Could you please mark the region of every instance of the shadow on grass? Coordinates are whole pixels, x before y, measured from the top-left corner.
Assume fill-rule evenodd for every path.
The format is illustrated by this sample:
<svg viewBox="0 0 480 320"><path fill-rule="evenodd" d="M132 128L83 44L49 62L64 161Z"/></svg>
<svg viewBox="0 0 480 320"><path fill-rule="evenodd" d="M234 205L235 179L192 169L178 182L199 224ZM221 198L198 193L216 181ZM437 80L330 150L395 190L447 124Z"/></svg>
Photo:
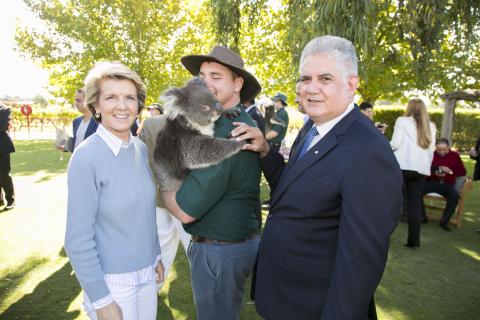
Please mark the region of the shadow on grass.
<svg viewBox="0 0 480 320"><path fill-rule="evenodd" d="M36 286L33 292L24 296L19 300L10 306L0 317L0 319L55 319L76 319L80 313L79 310L68 312L67 311L72 301L77 297L80 292L80 288L71 268L70 263L66 262L61 268ZM28 277L28 271L21 276L22 277ZM50 303L45 303L45 301L50 301Z"/></svg>
<svg viewBox="0 0 480 320"><path fill-rule="evenodd" d="M28 275L35 269L41 266L50 260L46 258L33 257L28 259L17 268L13 271L8 273L0 278L0 301L5 301L11 291L18 287L24 282L28 280Z"/></svg>
<svg viewBox="0 0 480 320"><path fill-rule="evenodd" d="M11 154L12 174L19 176L24 176L33 175L39 172L45 172L45 177L42 177L38 182L49 180L57 175L65 173L71 154L67 152L61 153L55 149L54 142L49 140L20 140L15 142L16 152Z"/></svg>
<svg viewBox="0 0 480 320"><path fill-rule="evenodd" d="M446 232L439 228L438 223L430 223L422 225L421 242L421 247L416 250L403 247L407 232L407 225L401 223L393 235L389 257L384 276L376 294L377 304L390 319L434 319L438 320L457 319L475 319L480 312L480 305L478 305L478 289L480 285L480 278L478 274L478 268L480 267L478 243L478 234L472 232L470 223L466 223L466 228L450 232Z"/></svg>
<svg viewBox="0 0 480 320"><path fill-rule="evenodd" d="M169 292L161 292L158 307L157 318L162 320L189 319L195 319L195 310L191 286L191 282L189 264L182 246L179 246L173 266L173 268L176 272L177 278L170 282ZM168 297L169 305L165 304Z"/></svg>

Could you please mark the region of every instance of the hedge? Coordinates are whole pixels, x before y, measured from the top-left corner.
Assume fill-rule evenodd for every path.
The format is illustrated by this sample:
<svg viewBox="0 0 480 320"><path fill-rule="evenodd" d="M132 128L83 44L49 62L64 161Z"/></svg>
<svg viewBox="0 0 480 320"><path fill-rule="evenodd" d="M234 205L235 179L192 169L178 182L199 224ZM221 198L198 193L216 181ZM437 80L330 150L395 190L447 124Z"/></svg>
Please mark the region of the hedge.
<svg viewBox="0 0 480 320"><path fill-rule="evenodd" d="M466 151L473 147L480 134L480 111L470 109L456 108L455 111L452 137L453 143L453 147L460 151ZM71 124L72 120L81 114L73 110L65 110L53 112L49 110L34 110L30 116L31 126L41 127L48 126L58 126ZM386 137L390 140L392 135L394 126L396 119L404 113L405 109L397 107L390 107L386 108L380 107L375 107L374 112L374 118L375 122L381 122L385 123L389 126L386 131ZM289 130L293 130L300 129L303 124L303 115L295 111L295 108L287 108L290 118ZM440 138L443 113L443 109L428 109L431 120L437 125L437 138ZM22 115L19 108L12 108L13 125L18 129L26 126L26 117Z"/></svg>
<svg viewBox="0 0 480 320"><path fill-rule="evenodd" d="M453 147L460 151L466 151L473 147L480 134L480 111L469 109L456 108L455 111L453 125L452 143ZM390 140L393 133L393 130L396 119L404 114L405 110L404 108L388 108L374 107L374 118L375 122L381 122L385 123L389 126L386 131L386 137ZM437 125L437 138L440 138L442 125L443 109L430 109L428 110L431 120Z"/></svg>

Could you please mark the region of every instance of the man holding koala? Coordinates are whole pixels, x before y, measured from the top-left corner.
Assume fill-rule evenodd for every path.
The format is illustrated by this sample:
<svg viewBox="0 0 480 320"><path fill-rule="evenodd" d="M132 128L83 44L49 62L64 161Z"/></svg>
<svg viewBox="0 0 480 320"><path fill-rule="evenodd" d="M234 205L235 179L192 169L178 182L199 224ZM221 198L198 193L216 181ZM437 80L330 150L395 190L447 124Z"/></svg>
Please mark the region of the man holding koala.
<svg viewBox="0 0 480 320"><path fill-rule="evenodd" d="M201 169L192 170L178 191L165 191L162 195L169 210L184 223L185 230L193 236L188 251L188 257L191 268L192 287L198 320L239 319L245 283L253 268L257 254L259 242L258 226L256 215L259 200L261 168L258 156L255 152L242 151L216 165ZM208 55L190 55L182 58L181 62L192 75L197 75L205 81L209 89L213 93L224 110L240 106L241 102L255 97L261 91L261 86L252 74L245 70L243 59L230 49L216 45ZM215 123L214 136L228 139L233 128L233 120L247 123L254 126L254 122L243 109L239 108L240 114L233 119L222 116Z"/></svg>

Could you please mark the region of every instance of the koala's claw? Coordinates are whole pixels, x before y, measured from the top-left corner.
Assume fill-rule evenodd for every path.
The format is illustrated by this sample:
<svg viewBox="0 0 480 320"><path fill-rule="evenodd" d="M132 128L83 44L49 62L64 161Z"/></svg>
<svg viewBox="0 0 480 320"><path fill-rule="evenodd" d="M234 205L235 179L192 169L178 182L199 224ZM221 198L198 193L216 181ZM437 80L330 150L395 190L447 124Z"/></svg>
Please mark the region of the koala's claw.
<svg viewBox="0 0 480 320"><path fill-rule="evenodd" d="M222 111L222 115L226 117L227 119L232 120L238 116L240 115L241 111L242 111L240 107L232 107L234 108L229 108Z"/></svg>

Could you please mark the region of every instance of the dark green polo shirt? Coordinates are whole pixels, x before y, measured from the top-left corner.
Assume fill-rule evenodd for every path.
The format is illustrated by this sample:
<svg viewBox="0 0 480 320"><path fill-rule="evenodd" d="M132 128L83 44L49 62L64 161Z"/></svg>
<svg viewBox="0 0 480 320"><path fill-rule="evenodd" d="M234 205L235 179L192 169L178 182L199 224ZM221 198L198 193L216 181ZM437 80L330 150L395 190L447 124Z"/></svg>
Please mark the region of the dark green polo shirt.
<svg viewBox="0 0 480 320"><path fill-rule="evenodd" d="M284 139L288 128L289 120L288 114L284 107L283 107L276 112L276 116L280 119L284 121L286 125L285 127L276 124L272 126L271 130L276 132L279 134L274 138L268 141L271 143L277 143L281 144L283 140Z"/></svg>
<svg viewBox="0 0 480 320"><path fill-rule="evenodd" d="M258 228L255 212L259 200L261 168L258 154L250 151L242 151L216 165L206 168L192 170L177 193L176 199L181 209L191 216L197 218L195 222L184 225L185 230L192 235L205 237L216 240L237 240L245 238ZM255 126L253 121L243 109L241 114L233 120L222 117L215 122L214 137L229 138L234 127L232 121L242 122Z"/></svg>

